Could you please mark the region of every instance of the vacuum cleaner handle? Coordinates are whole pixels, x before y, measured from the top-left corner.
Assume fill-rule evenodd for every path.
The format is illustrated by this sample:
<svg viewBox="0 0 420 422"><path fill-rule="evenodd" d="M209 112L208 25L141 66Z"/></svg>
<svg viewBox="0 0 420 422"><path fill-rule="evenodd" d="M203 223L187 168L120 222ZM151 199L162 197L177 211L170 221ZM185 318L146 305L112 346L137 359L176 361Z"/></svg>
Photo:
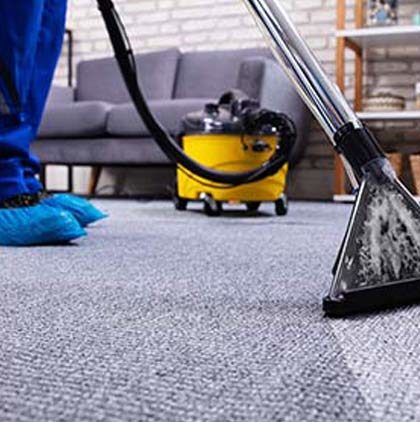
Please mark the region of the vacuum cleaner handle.
<svg viewBox="0 0 420 422"><path fill-rule="evenodd" d="M335 135L350 122L355 129L364 127L347 102L337 86L333 84L289 18L280 0L243 0L270 44L275 55L296 88L327 134L332 144L336 146Z"/></svg>

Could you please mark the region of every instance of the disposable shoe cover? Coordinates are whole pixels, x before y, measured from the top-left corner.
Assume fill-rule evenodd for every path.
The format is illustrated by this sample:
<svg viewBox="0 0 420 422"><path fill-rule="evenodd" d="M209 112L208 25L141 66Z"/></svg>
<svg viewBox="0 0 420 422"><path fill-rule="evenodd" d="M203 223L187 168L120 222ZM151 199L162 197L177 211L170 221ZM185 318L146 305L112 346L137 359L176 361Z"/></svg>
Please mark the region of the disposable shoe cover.
<svg viewBox="0 0 420 422"><path fill-rule="evenodd" d="M86 233L72 214L64 210L51 207L41 203L39 205L28 207L5 209L0 209L0 245L5 246L27 246L64 244L86 235Z"/></svg>
<svg viewBox="0 0 420 422"><path fill-rule="evenodd" d="M85 227L95 222L107 217L107 215L101 211L87 200L78 196L67 194L57 194L41 200L43 201L41 202L50 206L68 211L72 213L82 227Z"/></svg>

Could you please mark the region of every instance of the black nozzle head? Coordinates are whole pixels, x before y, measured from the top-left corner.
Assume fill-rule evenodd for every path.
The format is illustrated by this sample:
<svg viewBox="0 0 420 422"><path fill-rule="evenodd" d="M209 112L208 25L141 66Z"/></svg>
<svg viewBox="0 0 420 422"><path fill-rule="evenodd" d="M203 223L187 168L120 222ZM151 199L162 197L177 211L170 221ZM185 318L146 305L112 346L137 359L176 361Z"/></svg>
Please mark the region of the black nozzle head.
<svg viewBox="0 0 420 422"><path fill-rule="evenodd" d="M333 298L329 296L325 297L323 301L323 310L326 316L333 318L339 318L352 315L361 314L369 314L373 312L402 307L409 305L420 304L420 278L414 278L390 284L386 284L378 286L352 291L344 294L337 298Z"/></svg>
<svg viewBox="0 0 420 422"><path fill-rule="evenodd" d="M420 206L398 179L377 179L374 169L362 182L351 220L334 272L334 278L329 295L324 301L324 310L327 315L337 317L355 313L368 312L420 302Z"/></svg>

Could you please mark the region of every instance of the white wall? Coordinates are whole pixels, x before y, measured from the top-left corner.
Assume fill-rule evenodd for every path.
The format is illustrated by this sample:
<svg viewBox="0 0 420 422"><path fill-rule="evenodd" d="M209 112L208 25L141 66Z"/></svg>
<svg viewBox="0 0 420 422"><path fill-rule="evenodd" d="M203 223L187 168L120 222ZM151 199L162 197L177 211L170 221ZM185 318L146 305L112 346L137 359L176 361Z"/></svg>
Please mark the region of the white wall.
<svg viewBox="0 0 420 422"><path fill-rule="evenodd" d="M266 45L241 0L116 0L115 2L123 17L134 47L138 52L174 46L187 50L241 48ZM318 56L333 70L334 57L333 53L335 42L334 38L335 14L334 2L330 0L284 0L284 5L311 46L318 51ZM100 57L110 53L110 46L94 0L70 0L69 20L68 25L75 33L75 53L77 59Z"/></svg>

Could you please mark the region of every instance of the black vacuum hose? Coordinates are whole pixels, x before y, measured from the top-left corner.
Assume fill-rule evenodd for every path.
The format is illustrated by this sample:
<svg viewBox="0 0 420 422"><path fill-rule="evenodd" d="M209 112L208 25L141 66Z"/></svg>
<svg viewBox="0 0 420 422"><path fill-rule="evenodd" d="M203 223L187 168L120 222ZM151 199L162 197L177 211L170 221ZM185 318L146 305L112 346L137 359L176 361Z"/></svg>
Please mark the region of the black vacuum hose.
<svg viewBox="0 0 420 422"><path fill-rule="evenodd" d="M114 52L126 85L133 102L144 123L160 147L169 159L192 173L198 176L219 184L236 186L261 180L278 172L288 161L290 147L280 148L273 154L272 158L256 170L240 173L216 171L202 165L188 156L157 120L151 111L146 101L138 80L135 57L123 24L116 10L112 0L97 0L98 7L103 17L113 48ZM290 145L296 137L295 131L288 128L284 133L291 139L285 139L285 145Z"/></svg>

